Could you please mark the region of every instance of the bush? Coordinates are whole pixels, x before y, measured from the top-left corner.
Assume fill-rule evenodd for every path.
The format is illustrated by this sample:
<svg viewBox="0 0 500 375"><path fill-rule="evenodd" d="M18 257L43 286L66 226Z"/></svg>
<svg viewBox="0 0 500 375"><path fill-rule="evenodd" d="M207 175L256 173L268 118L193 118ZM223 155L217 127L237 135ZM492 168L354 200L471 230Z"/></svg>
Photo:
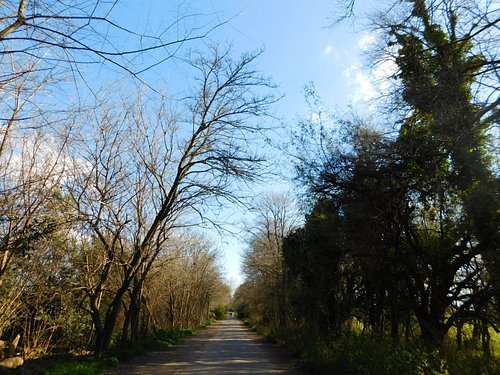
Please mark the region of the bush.
<svg viewBox="0 0 500 375"><path fill-rule="evenodd" d="M158 341L168 343L172 345L184 339L188 336L192 335L196 331L197 330L193 328L179 329L170 328L172 329L161 329L157 330L154 334L154 338Z"/></svg>
<svg viewBox="0 0 500 375"><path fill-rule="evenodd" d="M226 318L226 307L222 305L220 305L211 310L213 314L213 315L216 320L221 320Z"/></svg>
<svg viewBox="0 0 500 375"><path fill-rule="evenodd" d="M439 353L429 353L419 347L401 344L390 339L377 337L351 334L346 334L337 338L326 340L314 340L304 347L300 357L305 366L318 374L385 374L447 374L446 362L440 357Z"/></svg>
<svg viewBox="0 0 500 375"><path fill-rule="evenodd" d="M470 351L455 352L447 353L448 364L451 374L470 375L474 375L478 374L485 375L493 375L500 374L500 360L494 357L484 356L481 352L468 350Z"/></svg>

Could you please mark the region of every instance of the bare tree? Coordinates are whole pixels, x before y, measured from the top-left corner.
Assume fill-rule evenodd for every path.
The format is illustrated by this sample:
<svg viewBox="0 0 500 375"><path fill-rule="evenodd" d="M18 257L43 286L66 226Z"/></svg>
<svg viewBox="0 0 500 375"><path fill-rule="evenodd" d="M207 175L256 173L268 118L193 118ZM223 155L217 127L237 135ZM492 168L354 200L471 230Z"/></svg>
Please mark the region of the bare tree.
<svg viewBox="0 0 500 375"><path fill-rule="evenodd" d="M184 232L170 239L149 277L145 285L146 300L150 307L148 312L154 319L156 328L179 328L197 326L208 320L211 316L211 310L218 305L226 304L229 294L229 289L223 282L220 271L217 265L217 255L216 250L206 238Z"/></svg>
<svg viewBox="0 0 500 375"><path fill-rule="evenodd" d="M0 314L0 336L6 327L16 318L16 314L22 306L21 299L28 282L26 275L22 270L27 268L29 262L28 255L35 257L40 255L37 245L43 238L51 233L65 221L61 213L64 209L55 207L54 199L60 192L60 183L64 170L61 150L49 149L51 139L38 132L32 137L22 137L18 135L15 143L4 138L3 149L0 158Z"/></svg>
<svg viewBox="0 0 500 375"><path fill-rule="evenodd" d="M54 75L62 69L72 72L75 78L83 73L79 70L84 66L98 64L124 71L140 80L140 74L154 66L158 65L173 57L184 43L203 38L221 24L209 20L204 27L196 27L195 15L186 14L183 7L179 7L177 16L172 22L154 34L147 34L147 19L141 26L141 31L127 26L126 20L118 19L114 16L121 3L117 0L102 0L80 1L53 0L41 2L33 0L7 0L2 2L0 13L0 41L3 45L0 61L13 56L24 61L43 60L44 64L39 66L38 70L41 74ZM4 74L1 78L3 82L11 80L15 75ZM140 63L138 57L148 57ZM128 47L123 46L123 40L127 40ZM17 75L23 76L22 70Z"/></svg>
<svg viewBox="0 0 500 375"><path fill-rule="evenodd" d="M72 100L87 89L90 84L85 78L87 70L96 66L124 73L136 80L142 81L140 74L168 60L186 43L202 38L221 23L208 21L201 27L196 26L197 15L189 15L187 8L179 7L177 16L155 35L147 35L148 24L147 19L141 26L142 33L126 25L127 20L114 18L114 12L120 2L103 0L79 1L51 0L42 2L33 0L6 0L0 2L0 167L0 288L0 304L4 321L15 319L15 312L8 306L16 306L16 293L4 281L11 264L21 254L27 254L35 240L39 240L54 231L60 223L56 215L47 213L47 202L51 202L63 176L62 152L68 139L68 132L72 119L67 116L72 114L66 110ZM49 160L42 156L50 151L57 156ZM43 128L44 138L41 142L42 137L38 130Z"/></svg>
<svg viewBox="0 0 500 375"><path fill-rule="evenodd" d="M289 196L283 193L271 193L261 197L253 208L256 215L255 223L247 229L251 234L249 246L244 256L243 268L246 276L245 285L238 290L237 304L247 304L252 307L249 312L253 321L257 324L261 324L265 320L269 327L277 328L280 320L284 313L282 309L284 305L281 300L280 288L283 269L283 255L282 251L283 241L299 224L299 216L296 204Z"/></svg>
<svg viewBox="0 0 500 375"><path fill-rule="evenodd" d="M89 268L95 276L85 289L96 332L96 349L98 353L107 350L124 296L130 290L128 312L133 313L138 307L144 281L173 228L185 225L188 216L191 225L207 218L205 213L214 203L218 205L224 201L237 201L240 197L237 183L252 180L258 175L263 159L253 151L252 137L263 130L263 125L253 120L266 114L269 107L276 99L267 92L272 85L251 68L257 54L243 55L237 62L231 59L228 51L221 52L213 47L211 56L198 55L189 61L198 74L198 81L193 95L185 99L186 106L183 112L168 116L166 103L154 112L138 101L122 111L101 107L93 113L94 136L86 140L87 147L79 156L80 171L67 187L75 208L90 236L95 238L102 253L101 262ZM102 295L107 289L106 284L114 267L120 272L121 280L109 297L109 303L104 314L100 305Z"/></svg>
<svg viewBox="0 0 500 375"><path fill-rule="evenodd" d="M254 206L253 211L256 215L255 222L246 229L251 234L250 245L244 259L244 269L247 276L252 277L259 275L277 281L281 273L282 247L284 238L294 229L298 226L300 220L296 204L289 196L282 193L268 193L260 198Z"/></svg>

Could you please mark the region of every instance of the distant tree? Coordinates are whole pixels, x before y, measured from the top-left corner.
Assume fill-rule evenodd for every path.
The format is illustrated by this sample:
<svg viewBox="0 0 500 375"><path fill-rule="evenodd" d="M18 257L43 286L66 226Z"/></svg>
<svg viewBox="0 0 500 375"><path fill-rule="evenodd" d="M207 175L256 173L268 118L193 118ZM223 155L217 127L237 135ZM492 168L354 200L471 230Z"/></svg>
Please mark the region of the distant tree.
<svg viewBox="0 0 500 375"><path fill-rule="evenodd" d="M341 221L332 201L325 199L321 199L307 216L305 226L292 232L285 238L283 247L284 265L283 283L289 304L287 322L291 329L298 330L311 330L316 337L333 331L338 332L343 323L347 320L351 311L352 305L346 303L347 293L352 286L349 282L348 267L346 261Z"/></svg>
<svg viewBox="0 0 500 375"><path fill-rule="evenodd" d="M264 325L267 329L274 330L278 328L286 313L286 308L284 304L282 291L283 259L283 242L285 238L298 224L299 217L296 204L289 196L282 193L268 193L255 200L252 210L255 215L255 221L248 224L247 230L250 234L248 246L243 258L243 269L245 276L245 288L240 289L239 294L240 304L245 303L249 305L249 314L255 324Z"/></svg>
<svg viewBox="0 0 500 375"><path fill-rule="evenodd" d="M270 280L279 280L281 272L282 250L283 240L298 224L298 214L296 204L288 195L273 193L269 193L256 200L251 210L256 216L254 224L248 224L247 230L250 234L249 247L244 257L244 271L249 276L261 276Z"/></svg>
<svg viewBox="0 0 500 375"><path fill-rule="evenodd" d="M149 312L155 323L155 329L180 328L198 326L209 320L213 310L219 306L224 307L228 302L230 291L223 281L220 271L217 266L217 254L211 243L202 237L191 234L187 232L172 238L165 244L165 248L152 270L150 276L146 281L144 293L146 298L145 302L150 306Z"/></svg>

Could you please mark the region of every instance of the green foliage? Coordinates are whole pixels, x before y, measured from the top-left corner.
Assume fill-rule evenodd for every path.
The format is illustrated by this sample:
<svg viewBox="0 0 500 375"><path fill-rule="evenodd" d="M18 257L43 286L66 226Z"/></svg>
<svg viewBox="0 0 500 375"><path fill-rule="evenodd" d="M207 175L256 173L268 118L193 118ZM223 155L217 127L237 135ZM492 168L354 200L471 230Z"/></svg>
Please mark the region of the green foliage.
<svg viewBox="0 0 500 375"><path fill-rule="evenodd" d="M213 315L216 320L221 320L226 318L226 307L223 305L219 305L214 308L211 311Z"/></svg>
<svg viewBox="0 0 500 375"><path fill-rule="evenodd" d="M477 88L482 75L490 68L495 72L499 64L481 53L479 33L496 26L493 22L475 35L460 35L470 18L480 23L489 17L471 5L421 0L410 0L405 14L392 24L387 20L389 52L395 59L400 86L394 98L398 118L393 125L400 130L391 134L376 131L361 120L337 120L331 134L326 127L307 120L299 122L300 129L294 143L298 184L307 188L305 200L311 204L304 226L287 235L283 244L283 273L277 298L266 300L263 307L244 302L238 307L242 316L251 318L255 330L284 342L314 373L335 374L500 374L494 341L490 342L488 327L498 327L499 277L499 182L491 168L486 142L488 129L498 116L485 117L498 104L493 93L488 105ZM277 329L266 321L264 311L279 311ZM239 289L242 294L253 285L251 277ZM449 330L459 328L460 335L453 340ZM464 335L467 324L474 327L473 335ZM354 335L353 321L363 328Z"/></svg>
<svg viewBox="0 0 500 375"><path fill-rule="evenodd" d="M186 338L190 336L199 329L204 328L204 326L195 328L173 329L157 329L151 336L136 343L130 347L117 347L109 351L110 355L120 361L126 361L131 358L146 354L148 352L155 350L163 350L171 348L174 345L182 341Z"/></svg>
<svg viewBox="0 0 500 375"><path fill-rule="evenodd" d="M378 337L347 334L340 337L328 340L314 340L300 356L302 362L315 373L322 374L403 374L447 374L444 360L436 353L429 353L422 349L414 346L400 344L391 340Z"/></svg>
<svg viewBox="0 0 500 375"><path fill-rule="evenodd" d="M106 365L104 361L92 361L94 362L61 363L43 372L43 375L91 375L100 374L105 369Z"/></svg>
<svg viewBox="0 0 500 375"><path fill-rule="evenodd" d="M438 350L430 352L424 347L416 344L399 342L391 339L378 336L346 333L336 337L323 338L307 333L293 336L288 333L286 343L288 348L294 355L298 356L305 367L315 374L365 374L380 375L403 374L428 375L432 374L473 375L480 374L491 375L500 373L500 362L498 358L486 356L479 351L470 350L460 351L448 348L444 354Z"/></svg>
<svg viewBox="0 0 500 375"><path fill-rule="evenodd" d="M447 361L450 373L450 374L465 375L475 375L479 374L486 375L495 375L500 373L500 359L490 356L486 356L478 351L466 350L468 351L453 351L447 354Z"/></svg>
<svg viewBox="0 0 500 375"><path fill-rule="evenodd" d="M368 332L375 332L382 336L401 337L401 327L406 326L407 337L419 335L431 351L442 346L448 330L459 322L476 319L490 325L499 324L493 313L498 276L498 199L494 198L495 185L485 155L485 126L481 118L483 103L474 103L473 87L484 57L476 55L475 38L459 38L463 13L452 5L448 8L438 1L410 0L407 14L401 15L400 22L386 25L391 46L398 49L395 59L399 80L403 101L396 126L400 127L399 133L388 136L369 127L362 121L337 123L347 136L334 140L324 132L314 132L314 124L302 125L302 133L313 137L299 139L297 177L309 189L307 198L314 203L304 226L285 239L283 249L285 267L284 298L287 302L285 323L306 331L339 333L352 318L357 318ZM412 322L418 323L417 331L409 330Z"/></svg>
<svg viewBox="0 0 500 375"><path fill-rule="evenodd" d="M170 329L160 329L154 332L153 337L156 340L161 344L172 345L177 343L192 335L193 333L197 331L197 328L193 328L177 329L172 328Z"/></svg>

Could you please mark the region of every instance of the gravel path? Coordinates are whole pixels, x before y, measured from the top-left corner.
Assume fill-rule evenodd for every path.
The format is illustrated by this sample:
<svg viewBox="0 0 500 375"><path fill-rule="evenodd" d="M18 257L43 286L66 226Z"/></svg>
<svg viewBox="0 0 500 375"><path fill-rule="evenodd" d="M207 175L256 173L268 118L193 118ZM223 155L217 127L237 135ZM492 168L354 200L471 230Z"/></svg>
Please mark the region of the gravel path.
<svg viewBox="0 0 500 375"><path fill-rule="evenodd" d="M125 363L120 364L111 374L212 374L306 374L297 368L281 349L268 343L255 333L248 330L239 320L231 317L225 320L219 321L204 330L200 331L182 343L167 351L153 352Z"/></svg>

